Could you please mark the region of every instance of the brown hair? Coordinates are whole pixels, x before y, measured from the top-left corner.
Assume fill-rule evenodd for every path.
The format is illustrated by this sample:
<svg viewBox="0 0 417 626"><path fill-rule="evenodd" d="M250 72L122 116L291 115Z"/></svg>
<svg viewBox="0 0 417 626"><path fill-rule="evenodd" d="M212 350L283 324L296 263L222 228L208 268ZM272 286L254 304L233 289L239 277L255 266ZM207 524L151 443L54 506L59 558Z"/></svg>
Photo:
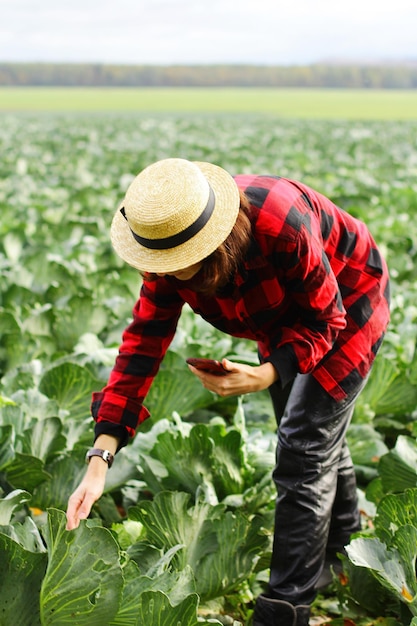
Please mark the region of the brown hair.
<svg viewBox="0 0 417 626"><path fill-rule="evenodd" d="M226 284L233 276L245 256L250 244L252 228L250 218L250 204L244 192L240 189L240 206L238 215L234 226L231 232L224 242L210 255L203 261L203 265L199 273L198 286L193 287L194 290L209 296L214 294L217 290ZM155 280L158 275L150 273L144 273L143 275L146 280Z"/></svg>

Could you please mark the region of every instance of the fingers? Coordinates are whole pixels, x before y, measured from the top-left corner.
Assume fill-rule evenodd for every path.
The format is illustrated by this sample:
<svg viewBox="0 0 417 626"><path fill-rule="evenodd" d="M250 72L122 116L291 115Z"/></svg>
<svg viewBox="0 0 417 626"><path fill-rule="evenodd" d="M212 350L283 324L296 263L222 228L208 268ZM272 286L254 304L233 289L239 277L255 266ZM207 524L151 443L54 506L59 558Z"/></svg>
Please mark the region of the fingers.
<svg viewBox="0 0 417 626"><path fill-rule="evenodd" d="M81 483L69 498L67 510L67 530L73 530L79 526L80 520L85 519L89 516L93 505L103 494L106 476L108 469L107 464L99 457L92 457L88 466L87 471ZM116 450L116 444L112 449Z"/></svg>
<svg viewBox="0 0 417 626"><path fill-rule="evenodd" d="M237 364L228 360L229 359L223 358L221 362L225 370L227 370L229 372L239 371L239 365L243 365L241 364Z"/></svg>
<svg viewBox="0 0 417 626"><path fill-rule="evenodd" d="M91 509L85 501L83 497L74 492L70 498L69 497L67 512L67 530L72 530L78 527L81 519L86 519L89 514Z"/></svg>
<svg viewBox="0 0 417 626"><path fill-rule="evenodd" d="M205 388L222 397L226 397L233 396L248 392L248 383L249 385L248 372L249 368L245 365L232 362L226 359L222 359L222 364L228 373L226 376L217 376L200 371L197 374Z"/></svg>
<svg viewBox="0 0 417 626"><path fill-rule="evenodd" d="M223 359L222 364L228 373L226 376L218 377L200 373L198 374L203 385L208 389L221 397L227 397L247 394L266 389L274 382L278 379L278 374L273 365L267 362L261 365L253 366L241 363L232 362L227 359Z"/></svg>
<svg viewBox="0 0 417 626"><path fill-rule="evenodd" d="M79 526L80 520L87 519L94 503L98 498L98 496L84 489L81 485L70 497L68 501L67 514L67 530L73 530Z"/></svg>
<svg viewBox="0 0 417 626"><path fill-rule="evenodd" d="M67 530L72 530L79 527L80 520L87 519L91 511L92 505L94 503L89 504L83 501L80 506L76 507L72 506L70 502L66 513L67 517L67 524L66 526Z"/></svg>
<svg viewBox="0 0 417 626"><path fill-rule="evenodd" d="M221 397L226 397L239 395L248 393L254 390L256 377L255 372L256 368L245 364L232 362L224 357L221 362L224 368L227 372L227 376L219 376L202 369L198 369L189 364L190 370L198 377L205 388Z"/></svg>

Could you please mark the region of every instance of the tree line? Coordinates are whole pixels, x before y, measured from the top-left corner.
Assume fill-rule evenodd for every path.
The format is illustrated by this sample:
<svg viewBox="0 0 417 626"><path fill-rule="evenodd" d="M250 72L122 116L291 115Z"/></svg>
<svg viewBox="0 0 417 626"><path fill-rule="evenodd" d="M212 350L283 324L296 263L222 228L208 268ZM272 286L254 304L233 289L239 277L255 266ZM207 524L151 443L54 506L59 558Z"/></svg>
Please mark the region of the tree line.
<svg viewBox="0 0 417 626"><path fill-rule="evenodd" d="M394 64L316 64L301 66L212 65L177 65L167 66L135 65L44 63L0 63L0 86L48 86L111 87L286 87L396 89L417 89L417 59L414 63Z"/></svg>

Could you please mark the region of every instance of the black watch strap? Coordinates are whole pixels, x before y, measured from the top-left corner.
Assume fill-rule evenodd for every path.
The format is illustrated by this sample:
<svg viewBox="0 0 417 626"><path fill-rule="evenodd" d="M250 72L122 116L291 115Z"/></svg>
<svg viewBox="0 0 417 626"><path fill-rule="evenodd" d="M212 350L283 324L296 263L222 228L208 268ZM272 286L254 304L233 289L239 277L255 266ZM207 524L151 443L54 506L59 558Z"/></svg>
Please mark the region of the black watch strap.
<svg viewBox="0 0 417 626"><path fill-rule="evenodd" d="M92 448L87 451L86 456L86 462L88 463L90 460L92 456L98 456L102 458L108 465L110 469L112 465L114 460L114 456L109 450L105 450L98 448Z"/></svg>

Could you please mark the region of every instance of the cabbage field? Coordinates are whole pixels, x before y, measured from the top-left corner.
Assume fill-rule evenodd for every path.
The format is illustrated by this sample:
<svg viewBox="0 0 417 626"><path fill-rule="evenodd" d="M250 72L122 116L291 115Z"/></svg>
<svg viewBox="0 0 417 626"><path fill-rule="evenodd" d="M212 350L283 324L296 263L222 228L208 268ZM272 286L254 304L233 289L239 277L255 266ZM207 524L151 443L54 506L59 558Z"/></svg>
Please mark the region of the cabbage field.
<svg viewBox="0 0 417 626"><path fill-rule="evenodd" d="M295 120L255 114L99 113L1 114L0 141L0 626L196 626L201 624L250 625L254 600L267 580L275 495L270 475L275 446L274 420L267 393L221 400L204 389L184 364L187 356L227 357L251 363L257 360L253 344L221 335L185 309L174 341L146 400L151 416L130 445L119 453L108 477L105 493L76 531L65 530L65 503L85 471L85 451L92 444L93 422L89 412L91 393L105 383L140 287L140 276L116 257L109 242L109 226L118 201L137 172L155 160L172 156L215 162L233 173L270 173L302 180L366 222L388 260L392 281L392 322L368 383L357 404L348 437L358 479L364 530L351 540L343 561L344 572L314 604L311 624L417 626L417 156L417 121Z"/></svg>

